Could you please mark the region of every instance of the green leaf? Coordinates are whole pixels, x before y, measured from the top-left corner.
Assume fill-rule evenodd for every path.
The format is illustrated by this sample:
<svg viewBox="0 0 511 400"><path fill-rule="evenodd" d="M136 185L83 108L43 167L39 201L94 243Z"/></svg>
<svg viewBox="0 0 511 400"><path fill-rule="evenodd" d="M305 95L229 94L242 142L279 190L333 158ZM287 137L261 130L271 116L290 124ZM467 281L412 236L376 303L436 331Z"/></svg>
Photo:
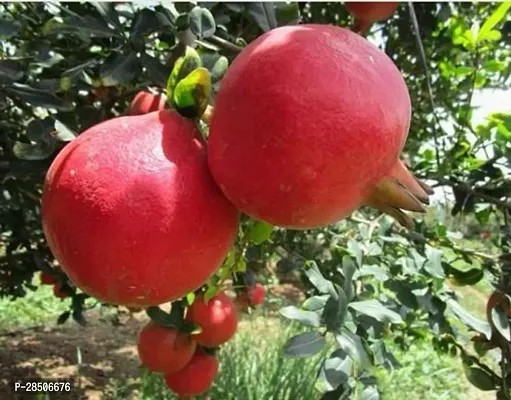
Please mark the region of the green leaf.
<svg viewBox="0 0 511 400"><path fill-rule="evenodd" d="M491 375L486 371L480 368L474 366L466 367L465 365L464 370L465 374L469 382L471 383L479 389L485 391L496 390L496 383Z"/></svg>
<svg viewBox="0 0 511 400"><path fill-rule="evenodd" d="M54 19L47 22L42 30L43 34L47 35L55 33L65 33L76 34L85 42L89 41L90 37L109 38L115 36L119 36L119 33L109 27L105 22L90 15L86 15L82 17L71 16L63 18L63 23L60 23Z"/></svg>
<svg viewBox="0 0 511 400"><path fill-rule="evenodd" d="M277 2L275 11L276 15L276 19L278 23L278 26L290 25L294 25L299 23L300 19L300 12L299 7L297 2L286 3L282 2Z"/></svg>
<svg viewBox="0 0 511 400"><path fill-rule="evenodd" d="M351 373L353 361L342 349L336 349L328 358L324 360L320 369L317 384L317 389L322 392L335 390L340 385L348 382Z"/></svg>
<svg viewBox="0 0 511 400"><path fill-rule="evenodd" d="M47 108L53 108L60 111L69 111L73 109L72 105L67 104L61 99L53 94L43 90L35 89L29 86L16 83L12 84L14 85L4 88L8 95L17 97L23 101L30 103L33 106L37 106Z"/></svg>
<svg viewBox="0 0 511 400"><path fill-rule="evenodd" d="M371 317L381 322L388 322L398 324L403 322L403 321L400 315L384 306L383 304L378 301L373 299L374 300L369 300L349 303L348 307L349 307L361 313Z"/></svg>
<svg viewBox="0 0 511 400"><path fill-rule="evenodd" d="M229 63L228 59L224 56L220 56L214 65L210 70L212 83L218 82L223 76L227 70Z"/></svg>
<svg viewBox="0 0 511 400"><path fill-rule="evenodd" d="M251 228L248 232L247 236L250 241L256 245L262 244L263 243L270 239L273 229L273 225L267 223L262 221L254 221Z"/></svg>
<svg viewBox="0 0 511 400"><path fill-rule="evenodd" d="M249 2L245 3L245 7L249 15L264 32L277 27L276 14L274 4L273 2Z"/></svg>
<svg viewBox="0 0 511 400"><path fill-rule="evenodd" d="M351 300L353 296L353 277L357 269L354 263L351 258L352 257L347 256L343 256L342 263L342 273L344 277L343 288L345 294L347 299Z"/></svg>
<svg viewBox="0 0 511 400"><path fill-rule="evenodd" d="M14 145L12 149L15 156L20 159L33 161L46 159L53 154L56 148L56 145L54 141L42 141L35 143L27 143L18 141Z"/></svg>
<svg viewBox="0 0 511 400"><path fill-rule="evenodd" d="M69 77L74 78L80 75L85 69L94 67L99 61L94 59L86 62L82 64L80 64L65 71L62 74L63 77Z"/></svg>
<svg viewBox="0 0 511 400"><path fill-rule="evenodd" d="M215 20L211 12L206 8L195 6L191 11L189 15L190 21L190 28L193 33L200 39L209 37L215 34L216 28Z"/></svg>
<svg viewBox="0 0 511 400"><path fill-rule="evenodd" d="M445 278L445 274L442 265L441 260L442 262L442 256L443 252L441 250L427 246L426 251L427 260L424 265L424 269L432 276L436 278Z"/></svg>
<svg viewBox="0 0 511 400"><path fill-rule="evenodd" d="M342 288L338 288L338 296L336 297L331 296L327 301L323 310L321 317L322 322L326 325L327 331L334 332L338 332L341 328L344 322L346 316L348 304L348 300Z"/></svg>
<svg viewBox="0 0 511 400"><path fill-rule="evenodd" d="M123 30L122 26L119 20L118 15L115 8L115 4L111 2L90 2L97 10L107 24L109 23L113 25L117 30L122 31Z"/></svg>
<svg viewBox="0 0 511 400"><path fill-rule="evenodd" d="M71 315L70 311L66 311L59 315L59 316L57 320L57 324L60 325L64 324L69 318Z"/></svg>
<svg viewBox="0 0 511 400"><path fill-rule="evenodd" d="M361 277L368 276L374 276L376 280L383 282L389 279L389 277L387 273L380 267L376 265L363 265L361 268L354 273L353 279L357 279Z"/></svg>
<svg viewBox="0 0 511 400"><path fill-rule="evenodd" d="M484 270L480 268L472 268L468 270L460 270L450 265L446 273L453 276L457 285L461 286L470 285L474 285L478 283L484 276Z"/></svg>
<svg viewBox="0 0 511 400"><path fill-rule="evenodd" d="M78 136L77 133L68 128L67 126L58 120L56 120L54 124L55 132L51 135L57 140L65 142L69 142L73 140Z"/></svg>
<svg viewBox="0 0 511 400"><path fill-rule="evenodd" d="M0 60L0 77L12 81L16 81L20 79L24 76L24 70L22 64L17 61L8 59L3 59L5 60Z"/></svg>
<svg viewBox="0 0 511 400"><path fill-rule="evenodd" d="M15 20L9 19L3 16L0 16L0 40L5 40L17 35L20 32L21 28L21 24L20 22Z"/></svg>
<svg viewBox="0 0 511 400"><path fill-rule="evenodd" d="M319 269L316 263L312 260L311 266L305 269L304 273L305 273L309 280L320 293L326 294L330 294L336 298L339 297L331 281L324 278Z"/></svg>
<svg viewBox="0 0 511 400"><path fill-rule="evenodd" d="M484 23L478 33L477 38L477 43L489 38L488 36L495 26L505 19L506 15L509 10L511 6L511 2L504 2L497 7L497 8L492 14Z"/></svg>
<svg viewBox="0 0 511 400"><path fill-rule="evenodd" d="M157 30L161 27L161 20L160 22L157 15L154 11L147 8L142 8L136 15L133 23L131 29L131 36L141 36L150 34Z"/></svg>
<svg viewBox="0 0 511 400"><path fill-rule="evenodd" d="M313 356L319 353L326 346L326 341L324 337L317 332L307 332L299 334L289 339L284 346L284 356L291 357L304 358Z"/></svg>
<svg viewBox="0 0 511 400"><path fill-rule="evenodd" d="M368 355L360 337L345 329L341 334L336 334L336 340L339 345L352 359L354 361L358 363L365 369L369 368L370 362Z"/></svg>
<svg viewBox="0 0 511 400"><path fill-rule="evenodd" d="M456 301L453 299L448 299L446 302L450 308L453 312L458 318L462 322L469 327L474 330L485 335L489 341L491 337L491 328L489 324L485 321L479 319L475 317L464 308Z"/></svg>
<svg viewBox="0 0 511 400"><path fill-rule="evenodd" d="M116 86L120 84L129 82L137 77L141 74L141 69L140 64L135 52L132 52L127 55L121 54L115 55L104 63L100 68L100 78L103 86Z"/></svg>
<svg viewBox="0 0 511 400"><path fill-rule="evenodd" d="M149 307L145 310L150 319L160 326L167 327L180 328L183 321L167 313L157 306L153 307Z"/></svg>
<svg viewBox="0 0 511 400"><path fill-rule="evenodd" d="M511 331L510 327L509 318L505 312L499 307L493 307L491 310L491 318L494 325L498 332L509 342L511 342Z"/></svg>
<svg viewBox="0 0 511 400"><path fill-rule="evenodd" d="M356 260L358 265L361 266L362 264L363 250L361 246L356 240L350 239L347 246L350 253L354 256Z"/></svg>
<svg viewBox="0 0 511 400"><path fill-rule="evenodd" d="M319 296L313 296L305 300L305 301L302 306L305 310L312 311L318 311L324 308L327 302L327 301L330 297L330 295L321 295Z"/></svg>
<svg viewBox="0 0 511 400"><path fill-rule="evenodd" d="M380 396L377 387L373 386L366 386L360 396L360 400L379 400Z"/></svg>
<svg viewBox="0 0 511 400"><path fill-rule="evenodd" d="M280 314L286 318L292 320L294 320L309 326L318 327L320 326L320 318L318 314L314 312L301 310L294 306L288 306L280 310Z"/></svg>
<svg viewBox="0 0 511 400"><path fill-rule="evenodd" d="M180 81L188 76L192 72L202 66L202 62L200 57L196 50L188 46L185 51L185 55L179 58L174 65L166 86L167 96L170 99L172 99L173 93L176 87Z"/></svg>
<svg viewBox="0 0 511 400"><path fill-rule="evenodd" d="M199 117L203 114L207 107L212 90L209 72L204 68L198 68L193 71L184 79L179 81L173 92L172 100L175 107L180 114L186 117L191 118Z"/></svg>

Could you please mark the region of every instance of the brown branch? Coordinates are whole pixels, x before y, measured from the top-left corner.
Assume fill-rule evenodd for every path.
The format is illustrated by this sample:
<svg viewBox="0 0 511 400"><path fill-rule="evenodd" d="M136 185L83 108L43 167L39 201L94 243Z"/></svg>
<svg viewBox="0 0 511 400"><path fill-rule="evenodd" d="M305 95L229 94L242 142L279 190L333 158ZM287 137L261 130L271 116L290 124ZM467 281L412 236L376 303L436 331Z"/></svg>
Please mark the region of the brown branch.
<svg viewBox="0 0 511 400"><path fill-rule="evenodd" d="M232 43L222 38L215 35L209 37L204 41L208 41L224 49L232 52L239 53L243 50L243 48Z"/></svg>

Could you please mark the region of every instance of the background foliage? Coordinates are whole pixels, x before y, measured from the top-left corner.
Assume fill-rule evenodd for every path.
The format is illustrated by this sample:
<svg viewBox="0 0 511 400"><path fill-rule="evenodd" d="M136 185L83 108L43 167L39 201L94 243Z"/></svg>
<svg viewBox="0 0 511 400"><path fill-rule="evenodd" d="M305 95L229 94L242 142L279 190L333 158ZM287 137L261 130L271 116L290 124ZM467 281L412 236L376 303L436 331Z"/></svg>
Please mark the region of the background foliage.
<svg viewBox="0 0 511 400"><path fill-rule="evenodd" d="M379 398L373 366L396 367L400 364L384 344L388 338L405 350L417 337L431 337L435 350L462 358L468 380L481 390L496 390L498 398L510 398L510 376L509 277L511 236L510 215L511 113L491 113L482 124L473 124L473 100L481 90L509 88L511 70L509 3L414 3L414 14L404 2L391 19L373 26L368 37L396 62L406 79L413 102L413 120L404 155L415 172L437 188L437 202L411 232L403 230L387 217L377 217L368 210L360 210L348 219L328 228L306 232L288 231L247 220L243 224L248 239L238 243L236 265L226 263L223 269L260 271L275 265L278 273L297 276L308 296L305 303L281 309L282 316L306 325L309 329L287 340L283 352L292 357L307 357L331 349L320 365L316 387L323 399L348 398L351 394L367 400ZM139 5L122 3L0 3L0 283L0 295L14 299L34 289L31 278L39 269L59 276L73 300L71 309L60 315L60 323L72 316L83 324L83 308L95 306L60 273L42 235L39 203L44 175L53 158L65 144L90 126L125 113L134 94L149 87L163 91L172 66L188 45L195 47L212 76L217 91L226 66L244 46L265 31L280 25L315 22L348 26L352 21L342 3L172 3ZM460 305L456 287L485 283L491 292L485 320ZM412 24L415 13L420 32L419 39Z"/></svg>

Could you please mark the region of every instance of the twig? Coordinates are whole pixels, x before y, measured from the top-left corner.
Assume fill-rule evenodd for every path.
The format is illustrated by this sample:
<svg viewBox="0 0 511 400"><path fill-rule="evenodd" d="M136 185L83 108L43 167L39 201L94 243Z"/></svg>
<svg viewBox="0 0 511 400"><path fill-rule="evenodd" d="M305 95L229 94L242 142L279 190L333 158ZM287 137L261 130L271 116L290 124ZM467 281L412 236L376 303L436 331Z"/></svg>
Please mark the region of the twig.
<svg viewBox="0 0 511 400"><path fill-rule="evenodd" d="M413 28L419 50L420 59L424 69L426 83L431 107L434 118L437 124L440 125L439 119L436 113L436 109L434 99L428 67L424 48L420 34L419 26L413 3L408 1L409 12L412 23ZM439 144L438 140L438 136L435 123L433 124L433 135L435 147L435 152L437 167L440 168Z"/></svg>
<svg viewBox="0 0 511 400"><path fill-rule="evenodd" d="M228 50L232 52L239 53L243 50L243 48L232 43L226 40L215 35L214 35L207 38L206 41L212 42L214 44L226 50Z"/></svg>

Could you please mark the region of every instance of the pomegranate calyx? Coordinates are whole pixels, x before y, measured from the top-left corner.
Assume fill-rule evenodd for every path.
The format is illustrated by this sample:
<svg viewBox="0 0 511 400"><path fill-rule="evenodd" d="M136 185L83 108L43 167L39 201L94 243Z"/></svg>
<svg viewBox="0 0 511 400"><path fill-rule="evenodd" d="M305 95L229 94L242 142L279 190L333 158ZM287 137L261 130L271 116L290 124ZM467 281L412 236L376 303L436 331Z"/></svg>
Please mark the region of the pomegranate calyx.
<svg viewBox="0 0 511 400"><path fill-rule="evenodd" d="M413 175L405 166L400 159L391 171L388 177L378 183L371 194L363 204L376 209L381 212L389 215L395 219L403 226L409 228L413 228L414 224L413 219L402 211L404 210L424 213L426 210L424 206L429 204L429 196L433 193L432 189Z"/></svg>

